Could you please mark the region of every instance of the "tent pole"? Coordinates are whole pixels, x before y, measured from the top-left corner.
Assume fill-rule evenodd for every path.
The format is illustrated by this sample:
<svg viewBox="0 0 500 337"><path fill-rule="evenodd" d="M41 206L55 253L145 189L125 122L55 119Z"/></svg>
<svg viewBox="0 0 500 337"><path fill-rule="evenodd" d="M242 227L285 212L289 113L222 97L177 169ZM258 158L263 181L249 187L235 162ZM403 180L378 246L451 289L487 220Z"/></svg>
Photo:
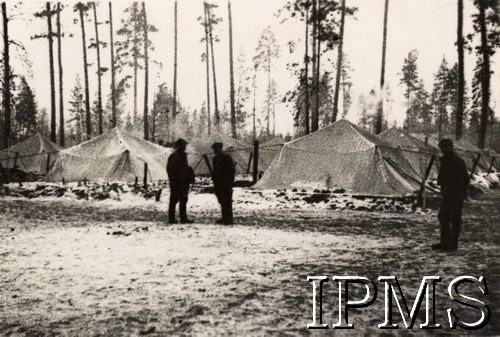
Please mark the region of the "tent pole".
<svg viewBox="0 0 500 337"><path fill-rule="evenodd" d="M144 166L143 181L143 185L146 190L148 187L147 177L148 173L148 165L146 161L144 164Z"/></svg>
<svg viewBox="0 0 500 337"><path fill-rule="evenodd" d="M259 141L255 140L257 141L254 141L253 160L253 182L254 184L257 183L258 178L259 156Z"/></svg>
<svg viewBox="0 0 500 337"><path fill-rule="evenodd" d="M478 154L473 164L473 166L471 172L469 176L469 181L471 181L474 174L477 166L481 157L481 153L478 153Z"/></svg>
<svg viewBox="0 0 500 337"><path fill-rule="evenodd" d="M422 180L420 190L417 199L417 203L422 205L425 210L425 200L422 198L425 192L426 185L426 181L427 181L429 175L435 160L435 155L434 155L430 157L432 158L431 159L426 169L425 174Z"/></svg>

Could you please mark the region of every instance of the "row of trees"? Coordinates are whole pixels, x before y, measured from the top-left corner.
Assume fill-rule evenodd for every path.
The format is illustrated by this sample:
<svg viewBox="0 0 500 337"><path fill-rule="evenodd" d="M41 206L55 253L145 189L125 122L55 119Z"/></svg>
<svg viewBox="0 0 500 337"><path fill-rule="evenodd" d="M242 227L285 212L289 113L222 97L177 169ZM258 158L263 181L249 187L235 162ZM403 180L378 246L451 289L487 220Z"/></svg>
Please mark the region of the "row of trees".
<svg viewBox="0 0 500 337"><path fill-rule="evenodd" d="M72 9L75 14L74 23L79 25L82 43L83 79L83 89L79 77L72 93L69 111L73 114L65 120L64 95L63 70L62 61L63 57L62 50L63 38L72 38L71 28L66 27L66 33L60 23L65 8L61 3L53 4L47 1L41 11L34 13L35 17L46 21L47 33L33 35L31 39L42 39L48 42L50 86L50 123L49 132L51 141L56 142L58 137L59 144L64 147L67 136L65 130L66 126L75 131L68 137L81 141L103 132L104 128L110 128L121 124L121 116L120 106L123 102L125 91L129 89L128 80L133 79L134 99L133 126L143 125L145 139L149 138L150 126L148 122L149 57L148 53L152 48L152 44L148 37L149 33L157 31L155 26L148 24L145 3L134 2L125 10L126 16L121 23L122 27L115 32L119 37L118 41L114 41L114 35L112 3L108 3L108 18L103 21L99 17L98 9L101 7L95 2L77 2ZM12 134L12 112L13 106L12 98L14 74L10 66L9 47L13 44L22 45L9 38L9 24L10 18L7 12L7 4L3 2L2 7L4 42L3 65L3 75L4 79L3 92L2 148L7 147L19 138L20 134ZM111 82L108 107L110 111L109 116L104 117L102 77L111 67ZM138 118L138 70L144 70L144 113ZM96 100L91 108L89 81L89 69L93 63L96 65L95 73L97 78ZM100 35L100 25L109 24L109 39L106 43ZM109 60L110 67L103 66L102 49L108 47L110 51ZM54 39L57 43L58 102L56 100L56 80ZM88 49L96 49L96 58L95 62L89 62ZM92 24L94 32L93 37L88 39L87 24ZM59 130L56 130L56 110L59 104ZM24 87L29 87L24 78ZM36 110L32 110L32 115L36 116ZM30 118L36 121L36 117ZM55 20L55 30L53 25Z"/></svg>

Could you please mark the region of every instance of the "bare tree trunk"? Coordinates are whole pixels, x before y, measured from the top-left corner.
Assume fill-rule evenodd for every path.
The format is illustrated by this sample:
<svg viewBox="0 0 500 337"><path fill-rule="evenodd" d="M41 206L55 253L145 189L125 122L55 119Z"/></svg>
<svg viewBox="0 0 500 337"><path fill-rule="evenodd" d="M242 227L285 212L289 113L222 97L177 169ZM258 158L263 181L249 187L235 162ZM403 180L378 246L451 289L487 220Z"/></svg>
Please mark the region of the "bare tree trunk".
<svg viewBox="0 0 500 337"><path fill-rule="evenodd" d="M336 78L334 95L333 108L333 114L331 122L333 123L336 122L339 110L338 107L340 87L341 76L343 64L343 49L344 27L345 23L346 1L342 0L342 5L340 28L340 38L339 42L338 49L336 72Z"/></svg>
<svg viewBox="0 0 500 337"><path fill-rule="evenodd" d="M88 68L87 53L86 38L84 18L83 8L80 6L79 13L81 26L82 38L83 57L84 73L85 96L86 126L86 132L87 140L91 138L91 122L89 90Z"/></svg>
<svg viewBox="0 0 500 337"><path fill-rule="evenodd" d="M317 59L316 55L317 51L317 27L316 22L317 12L317 8L316 6L317 0L312 0L312 11L311 15L312 23L312 59L311 92L312 98L311 103L311 131L314 131L314 127L313 127L316 109L315 105L316 101L315 102L316 88L316 65Z"/></svg>
<svg viewBox="0 0 500 337"><path fill-rule="evenodd" d="M255 63L254 68L253 87L253 113L252 117L253 135L253 139L255 142L257 138L256 129L256 80L257 70L257 66Z"/></svg>
<svg viewBox="0 0 500 337"><path fill-rule="evenodd" d="M210 10L207 5L207 11L208 17L210 46L212 62L213 87L214 91L214 125L217 131L219 131L220 125L220 116L218 106L217 82L216 77L215 59L214 50L213 37L212 18Z"/></svg>
<svg viewBox="0 0 500 337"><path fill-rule="evenodd" d="M148 32L149 29L147 19L145 4L145 2L142 2L142 6L144 25L143 27L144 31L144 78L145 82L144 97L144 117L143 115L144 123L144 139L149 141L149 135L148 112L148 103L149 69L149 60L148 51L149 47Z"/></svg>
<svg viewBox="0 0 500 337"><path fill-rule="evenodd" d="M110 37L110 41L111 73L111 93L112 115L112 128L116 128L117 124L116 90L115 75L115 68L114 45L113 21L112 16L112 3L110 0L109 5L109 17Z"/></svg>
<svg viewBox="0 0 500 337"><path fill-rule="evenodd" d="M58 56L59 90L59 145L64 148L65 144L65 137L64 114L64 106L63 83L63 77L62 54L62 34L61 29L60 14L62 9L60 4L58 1L57 6L57 38Z"/></svg>
<svg viewBox="0 0 500 337"><path fill-rule="evenodd" d="M178 34L178 18L177 1L175 1L174 10L174 79L173 88L172 119L174 120L176 119L177 111L177 62Z"/></svg>
<svg viewBox="0 0 500 337"><path fill-rule="evenodd" d="M270 45L268 45L268 57L267 61L268 65L267 64L268 74L268 78L267 99L267 126L266 130L268 136L270 133L270 127L271 107L271 95L272 97L271 89L272 91L271 84L271 56Z"/></svg>
<svg viewBox="0 0 500 337"><path fill-rule="evenodd" d="M484 149L486 140L487 128L489 116L490 85L490 56L489 52L486 22L486 9L485 0L479 0L479 21L481 40L482 68L481 84L482 98L480 122L478 145L480 149Z"/></svg>
<svg viewBox="0 0 500 337"><path fill-rule="evenodd" d="M320 18L321 8L320 0L316 0L317 5L316 16L315 24L317 25L315 38L317 39L316 45L317 47L316 55L317 59L316 61L315 86L315 102L314 111L311 128L313 132L318 130L319 126L319 119L320 97L320 70L321 48L321 40L320 36L321 32L321 22Z"/></svg>
<svg viewBox="0 0 500 337"><path fill-rule="evenodd" d="M11 124L11 90L10 85L11 81L10 66L9 43L8 22L9 20L7 15L6 2L2 2L1 6L2 10L3 24L3 43L4 41L3 60L4 69L3 78L3 105L5 121L4 130L4 137L3 141L2 148L8 148L10 144Z"/></svg>
<svg viewBox="0 0 500 337"><path fill-rule="evenodd" d="M461 138L463 133L463 126L464 104L465 85L464 70L464 48L463 25L463 0L458 0L457 37L458 65L458 81L456 117L456 122L455 137L457 140Z"/></svg>
<svg viewBox="0 0 500 337"><path fill-rule="evenodd" d="M137 32L139 28L137 25L137 22L135 22L133 32L133 42L134 46L133 57L133 123L135 128L137 123L138 117L138 101L137 103L138 95L138 71L139 65L138 60L139 56L138 53Z"/></svg>
<svg viewBox="0 0 500 337"><path fill-rule="evenodd" d="M206 69L207 91L207 122L208 134L212 133L211 132L211 118L210 95L210 68L209 61L210 63L209 44L209 37L208 20L208 16L207 5L208 4L204 3L204 16L205 38L205 45L206 49L205 53Z"/></svg>
<svg viewBox="0 0 500 337"><path fill-rule="evenodd" d="M229 46L230 68L230 95L231 113L230 111L232 137L236 139L237 138L236 121L235 99L234 76L233 48L233 40L232 21L231 4L228 0L228 10L229 32Z"/></svg>
<svg viewBox="0 0 500 337"><path fill-rule="evenodd" d="M309 85L309 61L310 63L309 56L309 9L310 3L309 5L309 1L306 5L306 9L305 20L306 24L305 31L305 60L304 58L305 66L305 112L305 135L310 133L310 108Z"/></svg>
<svg viewBox="0 0 500 337"><path fill-rule="evenodd" d="M388 10L389 0L385 0L384 15L383 39L382 54L381 74L380 83L380 96L379 101L377 107L377 114L375 124L375 134L379 134L382 132L383 120L383 99L384 99L383 95L385 83L385 77L386 55L387 31L388 14Z"/></svg>
<svg viewBox="0 0 500 337"><path fill-rule="evenodd" d="M56 107L55 80L54 61L53 42L52 19L51 6L49 1L46 4L47 17L48 31L49 53L49 60L50 82L51 106L51 119L50 123L51 127L50 140L55 143L57 142L56 131Z"/></svg>
<svg viewBox="0 0 500 337"><path fill-rule="evenodd" d="M97 63L98 87L98 107L97 105L98 113L98 134L103 134L103 122L102 99L102 93L101 70L100 46L100 42L98 28L98 24L96 7L96 3L94 2L92 3L93 7L94 21L96 45Z"/></svg>

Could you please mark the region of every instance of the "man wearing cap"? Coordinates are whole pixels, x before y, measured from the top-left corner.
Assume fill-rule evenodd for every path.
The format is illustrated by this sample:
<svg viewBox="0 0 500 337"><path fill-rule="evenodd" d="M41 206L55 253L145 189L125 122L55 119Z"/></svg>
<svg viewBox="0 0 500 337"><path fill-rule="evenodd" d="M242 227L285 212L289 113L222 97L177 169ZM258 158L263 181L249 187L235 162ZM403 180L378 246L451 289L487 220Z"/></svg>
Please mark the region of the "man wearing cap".
<svg viewBox="0 0 500 337"><path fill-rule="evenodd" d="M223 224L233 224L232 199L233 192L232 189L235 176L235 168L231 156L223 152L223 143L216 142L212 146L215 156L213 159L213 180L217 199L221 206L222 216L223 217L216 222Z"/></svg>
<svg viewBox="0 0 500 337"><path fill-rule="evenodd" d="M458 242L461 226L461 220L463 204L469 182L469 177L465 163L453 150L453 142L449 139L442 139L439 144L441 151L443 155L440 160L441 164L438 176L438 183L441 189L441 193L443 198L441 208L439 212L438 217L440 224L440 243L433 245L432 249L446 251L455 251L458 247Z"/></svg>
<svg viewBox="0 0 500 337"><path fill-rule="evenodd" d="M175 142L175 151L169 156L167 166L167 172L170 186L169 219L169 223L173 224L177 222L175 215L176 204L179 203L180 223L193 223L187 217L187 213L186 209L187 205L189 188L190 183L194 183L194 174L192 170L188 165L186 150L187 142L181 138Z"/></svg>

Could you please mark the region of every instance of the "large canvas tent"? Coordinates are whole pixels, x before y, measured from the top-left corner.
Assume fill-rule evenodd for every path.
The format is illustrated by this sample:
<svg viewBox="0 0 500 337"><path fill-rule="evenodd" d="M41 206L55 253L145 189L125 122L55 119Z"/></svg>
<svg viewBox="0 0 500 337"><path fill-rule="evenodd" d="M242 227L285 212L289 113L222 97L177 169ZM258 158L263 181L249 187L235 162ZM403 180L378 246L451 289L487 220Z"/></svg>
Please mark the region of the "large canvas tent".
<svg viewBox="0 0 500 337"><path fill-rule="evenodd" d="M92 139L67 149L60 151L52 168L45 178L50 181L59 181L63 179L67 181L80 181L85 179L94 181L98 180L113 181L134 181L136 177L142 181L144 174L144 164L147 163L148 180L167 180L166 167L168 156L173 150L155 144L121 130L114 128Z"/></svg>
<svg viewBox="0 0 500 337"><path fill-rule="evenodd" d="M205 155L207 155L211 166L212 164L213 155L212 144L218 142L223 143L224 151L230 154L235 164L236 172L239 174L244 174L248 173L249 166L253 150L252 146L246 144L242 142L218 132L215 131L201 139L191 140L187 150L189 163L194 169L196 175L209 175L210 173L203 157Z"/></svg>
<svg viewBox="0 0 500 337"><path fill-rule="evenodd" d="M264 171L264 172L268 169L276 155L280 152L281 148L285 142L280 137L276 137L259 145L259 171Z"/></svg>
<svg viewBox="0 0 500 337"><path fill-rule="evenodd" d="M396 128L391 128L376 136L394 147L401 150L401 154L408 162L416 173L422 178L425 176L426 170L432 155L438 155L438 149L434 146L427 144L423 141L406 133L403 131ZM437 178L437 165L432 165L428 179Z"/></svg>
<svg viewBox="0 0 500 337"><path fill-rule="evenodd" d="M480 149L467 140L462 138L458 140L453 140L454 144L454 149L457 154L465 161L467 169L471 171L474 165L474 163L477 159L479 154L481 155L477 164L476 171L482 170L484 171L488 170L491 162L492 157L490 153L486 151ZM430 144L438 149L439 140L438 136L434 134L429 137L429 144ZM423 135L419 134L416 138L423 139ZM444 137L445 138L453 139L452 135Z"/></svg>
<svg viewBox="0 0 500 337"><path fill-rule="evenodd" d="M402 195L417 191L419 187L419 178L410 165L401 154L399 150L393 149L389 144L362 130L345 120L341 120L331 125L306 136L284 144L280 152L262 178L254 187L261 189L281 189L285 188L324 189L342 188L350 193L380 195Z"/></svg>
<svg viewBox="0 0 500 337"><path fill-rule="evenodd" d="M24 141L8 148L7 150L0 152L0 163L3 168L17 168L22 171L39 175L47 173L48 168L52 166L57 154L61 149L57 144L53 143L39 132Z"/></svg>

